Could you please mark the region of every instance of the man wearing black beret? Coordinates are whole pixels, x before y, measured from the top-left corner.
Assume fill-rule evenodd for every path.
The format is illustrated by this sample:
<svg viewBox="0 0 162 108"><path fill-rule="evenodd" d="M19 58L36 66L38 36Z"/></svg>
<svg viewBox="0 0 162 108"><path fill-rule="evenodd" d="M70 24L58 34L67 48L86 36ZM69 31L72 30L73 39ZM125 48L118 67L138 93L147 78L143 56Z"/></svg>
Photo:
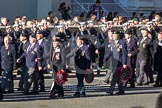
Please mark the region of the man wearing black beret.
<svg viewBox="0 0 162 108"><path fill-rule="evenodd" d="M115 88L116 83L118 83L119 92L115 93L121 95L125 93L124 90L124 82L122 81L121 80L119 76L119 71L121 67L126 68L127 68L127 49L126 42L124 40L120 39L119 34L119 32L118 31L114 31L113 34L113 40L110 45L110 51L105 54L104 62L105 61L107 61L111 56L112 58L112 78L110 88L107 92L109 95L113 95L113 92Z"/></svg>
<svg viewBox="0 0 162 108"><path fill-rule="evenodd" d="M65 57L68 58L72 56L74 56L75 66L76 71L77 83L77 89L75 94L73 95L77 97L84 96L86 95L84 85L84 77L86 73L85 72L90 70L91 63L91 59L90 55L89 48L84 42L85 39L81 36L77 37L76 41L76 45L77 45L75 49L72 51L70 51L72 52Z"/></svg>

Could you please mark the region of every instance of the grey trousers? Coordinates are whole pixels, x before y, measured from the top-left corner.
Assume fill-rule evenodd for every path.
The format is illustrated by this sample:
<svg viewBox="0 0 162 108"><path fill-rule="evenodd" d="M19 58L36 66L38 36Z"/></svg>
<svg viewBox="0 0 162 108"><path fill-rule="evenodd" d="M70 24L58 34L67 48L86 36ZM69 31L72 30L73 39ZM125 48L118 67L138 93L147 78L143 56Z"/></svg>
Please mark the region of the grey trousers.
<svg viewBox="0 0 162 108"><path fill-rule="evenodd" d="M27 68L28 67L24 66L19 67L21 68L21 75L19 83L19 88L23 89L25 84L26 79L25 78L27 77L25 77L27 74Z"/></svg>
<svg viewBox="0 0 162 108"><path fill-rule="evenodd" d="M137 77L137 83L140 84L144 83L148 83L148 79L147 72L149 68L148 65L147 61L141 60L139 60L136 66L136 70L138 74Z"/></svg>
<svg viewBox="0 0 162 108"><path fill-rule="evenodd" d="M36 72L38 72L36 68L28 68L28 72L25 79L27 79L25 82L25 87L24 92L29 92L29 90L31 86L32 82L33 84L33 91L38 91L38 73Z"/></svg>

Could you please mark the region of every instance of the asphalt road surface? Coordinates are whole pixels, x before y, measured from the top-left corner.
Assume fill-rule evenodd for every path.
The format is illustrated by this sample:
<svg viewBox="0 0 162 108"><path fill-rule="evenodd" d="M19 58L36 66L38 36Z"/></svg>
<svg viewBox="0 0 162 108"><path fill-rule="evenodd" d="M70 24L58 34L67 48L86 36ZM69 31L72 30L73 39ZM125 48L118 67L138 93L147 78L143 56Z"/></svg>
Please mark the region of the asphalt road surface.
<svg viewBox="0 0 162 108"><path fill-rule="evenodd" d="M40 93L37 95L24 95L19 91L17 91L18 83L19 76L16 76L15 81L14 79L15 89L15 93L5 94L4 95L4 99L0 103L0 108L136 108L139 106L142 108L155 108L155 105L157 97L162 90L162 88L158 87L157 88L153 87L153 84L151 84L143 86L136 86L136 88L127 88L125 94L123 95L116 95L108 96L106 93L110 85L103 82L105 72L102 72L100 76L95 76L93 83L89 84L85 83L86 87L86 96L84 97L74 97L73 95L75 92L76 82L76 78L74 73L70 73L70 77L68 82L64 85L65 94L65 98L63 99L51 99L48 97L49 95L50 86L52 82L51 74L47 74L45 75L46 77L45 81L46 85L46 92Z"/></svg>

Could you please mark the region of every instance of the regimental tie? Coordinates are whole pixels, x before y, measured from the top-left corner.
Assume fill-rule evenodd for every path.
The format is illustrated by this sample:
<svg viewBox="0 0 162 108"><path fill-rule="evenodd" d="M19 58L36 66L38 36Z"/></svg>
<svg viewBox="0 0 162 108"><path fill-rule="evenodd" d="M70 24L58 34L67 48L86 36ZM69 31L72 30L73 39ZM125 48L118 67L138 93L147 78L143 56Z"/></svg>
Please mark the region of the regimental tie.
<svg viewBox="0 0 162 108"><path fill-rule="evenodd" d="M55 49L53 49L53 51L51 61L54 61L55 53Z"/></svg>
<svg viewBox="0 0 162 108"><path fill-rule="evenodd" d="M140 43L141 46L144 41L143 37Z"/></svg>
<svg viewBox="0 0 162 108"><path fill-rule="evenodd" d="M27 49L27 52L29 52L32 47L32 44L30 44Z"/></svg>

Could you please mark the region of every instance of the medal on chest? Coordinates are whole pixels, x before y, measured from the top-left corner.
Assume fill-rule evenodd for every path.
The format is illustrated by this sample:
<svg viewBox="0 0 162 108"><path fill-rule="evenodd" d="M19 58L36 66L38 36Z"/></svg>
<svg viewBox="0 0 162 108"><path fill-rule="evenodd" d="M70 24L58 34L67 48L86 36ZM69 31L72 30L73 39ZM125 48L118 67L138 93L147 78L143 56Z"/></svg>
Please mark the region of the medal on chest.
<svg viewBox="0 0 162 108"><path fill-rule="evenodd" d="M85 56L85 51L82 51L81 54L81 56Z"/></svg>

